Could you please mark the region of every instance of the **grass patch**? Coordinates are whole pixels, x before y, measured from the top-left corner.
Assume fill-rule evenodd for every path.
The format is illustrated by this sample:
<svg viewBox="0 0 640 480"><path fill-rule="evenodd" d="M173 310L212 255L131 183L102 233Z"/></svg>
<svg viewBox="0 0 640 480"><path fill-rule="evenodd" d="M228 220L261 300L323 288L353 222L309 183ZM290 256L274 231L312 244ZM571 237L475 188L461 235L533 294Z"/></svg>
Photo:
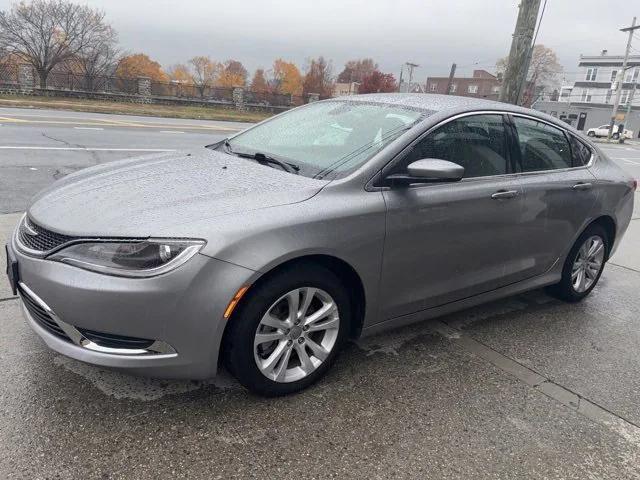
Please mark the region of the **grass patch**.
<svg viewBox="0 0 640 480"><path fill-rule="evenodd" d="M0 95L0 106L6 107L29 108L42 108L86 112L147 116L170 118L249 122L257 122L274 115L270 113L247 111L243 112L231 109L200 106L165 105L114 102L86 99L26 96Z"/></svg>

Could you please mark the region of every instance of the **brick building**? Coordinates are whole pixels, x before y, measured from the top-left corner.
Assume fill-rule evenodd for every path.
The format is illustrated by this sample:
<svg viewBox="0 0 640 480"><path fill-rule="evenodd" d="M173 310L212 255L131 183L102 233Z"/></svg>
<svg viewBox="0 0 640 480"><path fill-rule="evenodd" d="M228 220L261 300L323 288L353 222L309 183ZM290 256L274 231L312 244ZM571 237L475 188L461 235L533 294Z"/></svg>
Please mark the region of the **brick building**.
<svg viewBox="0 0 640 480"><path fill-rule="evenodd" d="M474 70L472 77L454 77L451 86L451 94L460 96L464 96L497 100L499 96L501 82L496 76L484 70ZM428 77L426 85L426 93L431 93L446 94L449 77Z"/></svg>

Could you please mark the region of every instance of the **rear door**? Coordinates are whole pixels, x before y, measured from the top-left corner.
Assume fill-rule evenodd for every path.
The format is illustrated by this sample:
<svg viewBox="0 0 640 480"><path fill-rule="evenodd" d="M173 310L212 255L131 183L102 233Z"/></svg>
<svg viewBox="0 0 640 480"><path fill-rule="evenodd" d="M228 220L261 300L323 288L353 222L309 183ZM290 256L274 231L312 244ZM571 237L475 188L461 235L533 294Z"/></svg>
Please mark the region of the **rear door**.
<svg viewBox="0 0 640 480"><path fill-rule="evenodd" d="M522 279L542 274L551 268L557 260L569 250L578 232L584 227L597 198L597 192L594 186L595 179L588 167L591 157L591 149L571 134L553 125L531 117L512 115L511 119L514 138L514 155L520 172L519 179L524 191L522 220L519 232L520 236L516 246L521 264Z"/></svg>

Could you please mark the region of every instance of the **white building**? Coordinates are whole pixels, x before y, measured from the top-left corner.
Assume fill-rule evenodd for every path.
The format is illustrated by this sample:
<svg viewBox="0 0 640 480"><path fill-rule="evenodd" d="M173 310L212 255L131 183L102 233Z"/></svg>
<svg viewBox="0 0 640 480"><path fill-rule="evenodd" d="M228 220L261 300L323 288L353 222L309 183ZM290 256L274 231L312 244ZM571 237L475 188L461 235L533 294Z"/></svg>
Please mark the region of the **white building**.
<svg viewBox="0 0 640 480"><path fill-rule="evenodd" d="M577 71L573 78L573 83L562 87L558 93L558 101L552 101L547 98L540 98L531 108L548 113L559 118L580 130L585 131L590 128L608 124L611 120L612 110L616 95L618 73L622 70L624 57L620 55L610 55L604 49L601 54L596 56L581 55L578 62ZM615 124L621 124L633 131L636 139L640 133L640 55L631 55L628 60L627 69L624 74L620 104L615 117ZM630 103L632 111L626 114Z"/></svg>
<svg viewBox="0 0 640 480"><path fill-rule="evenodd" d="M581 56L579 63L574 85L570 95L570 102L576 104L585 104L608 105L612 106L615 100L617 75L622 69L623 55L608 55L605 49L600 56ZM631 97L634 86L639 80L640 74L640 55L629 56L628 67L625 73L622 89L621 105L626 106ZM632 106L640 106L640 91L633 95Z"/></svg>

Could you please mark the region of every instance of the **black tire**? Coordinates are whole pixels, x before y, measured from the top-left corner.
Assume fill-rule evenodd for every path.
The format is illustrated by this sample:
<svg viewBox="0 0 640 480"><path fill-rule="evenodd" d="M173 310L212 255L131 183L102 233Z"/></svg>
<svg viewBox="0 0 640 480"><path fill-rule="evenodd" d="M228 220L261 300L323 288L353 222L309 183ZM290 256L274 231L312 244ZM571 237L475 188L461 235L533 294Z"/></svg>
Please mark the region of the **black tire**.
<svg viewBox="0 0 640 480"><path fill-rule="evenodd" d="M612 139L617 140L620 138L620 134L616 132L612 134Z"/></svg>
<svg viewBox="0 0 640 480"><path fill-rule="evenodd" d="M604 269L610 250L610 241L604 228L598 224L593 224L584 231L576 241L566 259L563 267L562 278L560 282L547 288L548 293L555 297L567 302L574 303L580 301L590 294L597 284ZM574 288L571 276L572 268L580 249L586 240L593 236L598 236L603 240L605 251L604 256L604 260L595 280L591 286L583 292L579 292Z"/></svg>
<svg viewBox="0 0 640 480"><path fill-rule="evenodd" d="M348 294L343 284L337 276L329 270L321 266L312 264L299 264L293 267L282 269L253 287L247 294L230 319L225 336L223 350L223 360L228 370L249 390L260 395L271 397L290 394L306 388L321 378L331 366L347 339L352 310ZM254 338L263 316L272 305L281 297L291 291L302 287L312 287L322 289L332 297L338 308L340 320L337 338L333 347L327 358L312 372L302 379L286 383L277 382L265 376L258 367L254 355Z"/></svg>
<svg viewBox="0 0 640 480"><path fill-rule="evenodd" d="M590 137L594 137L596 136L595 132L591 131L590 131L586 134Z"/></svg>

